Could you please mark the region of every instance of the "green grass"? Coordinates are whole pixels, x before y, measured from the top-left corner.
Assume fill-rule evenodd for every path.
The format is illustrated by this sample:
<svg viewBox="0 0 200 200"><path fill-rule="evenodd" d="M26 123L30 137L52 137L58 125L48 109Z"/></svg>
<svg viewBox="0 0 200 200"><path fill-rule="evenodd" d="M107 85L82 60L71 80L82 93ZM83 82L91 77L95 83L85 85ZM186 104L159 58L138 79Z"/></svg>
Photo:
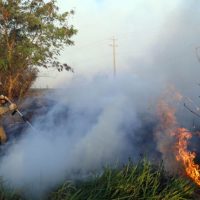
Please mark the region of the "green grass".
<svg viewBox="0 0 200 200"><path fill-rule="evenodd" d="M0 200L24 200L24 199L19 192L13 190L13 189L6 187L2 179L0 179Z"/></svg>
<svg viewBox="0 0 200 200"><path fill-rule="evenodd" d="M195 187L189 180L168 175L165 171L162 166L157 167L151 164L146 160L144 160L135 165L131 162L121 168L114 168L116 169L106 168L102 175L97 176L93 177L86 181L78 182L74 184L66 182L62 185L55 191L50 194L48 200L129 200L127 199L134 200L185 200L194 199L194 195Z"/></svg>
<svg viewBox="0 0 200 200"><path fill-rule="evenodd" d="M74 183L66 182L53 191L50 192L45 199L48 200L181 200L200 199L197 193L197 188L191 181L175 176L170 176L164 169L162 165L159 166L153 165L145 159L135 164L130 162L122 167L110 168L105 168L102 174L91 177L83 181L79 181ZM0 200L24 200L23 195L13 190L6 188L1 179L0 182Z"/></svg>

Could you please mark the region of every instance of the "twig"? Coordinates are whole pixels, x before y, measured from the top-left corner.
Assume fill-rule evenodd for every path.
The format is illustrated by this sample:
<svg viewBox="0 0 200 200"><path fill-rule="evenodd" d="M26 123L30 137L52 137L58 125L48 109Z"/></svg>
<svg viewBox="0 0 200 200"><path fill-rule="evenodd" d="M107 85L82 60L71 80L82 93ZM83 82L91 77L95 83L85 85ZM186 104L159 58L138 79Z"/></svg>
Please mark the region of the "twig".
<svg viewBox="0 0 200 200"><path fill-rule="evenodd" d="M200 114L199 114L191 109L184 103L184 107L188 110L195 115L200 118Z"/></svg>

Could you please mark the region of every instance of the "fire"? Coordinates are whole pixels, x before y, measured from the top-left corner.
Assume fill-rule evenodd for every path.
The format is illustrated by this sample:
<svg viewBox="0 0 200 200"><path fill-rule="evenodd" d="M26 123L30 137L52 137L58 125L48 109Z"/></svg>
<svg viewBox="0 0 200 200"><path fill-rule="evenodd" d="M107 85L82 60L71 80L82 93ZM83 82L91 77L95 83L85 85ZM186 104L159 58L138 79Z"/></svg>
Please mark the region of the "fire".
<svg viewBox="0 0 200 200"><path fill-rule="evenodd" d="M156 133L155 132L155 136L158 142L158 148L162 154L166 163L167 168L172 168L173 166L175 171L175 167L179 168L180 170L180 164L185 174L193 180L196 184L200 186L200 165L199 165L195 163L196 153L194 152L190 152L188 149L188 145L189 141L192 137L192 133L188 130L185 128L179 128L178 123L176 119L175 112L176 114L176 109L168 103L166 101L167 98L164 98L164 100L161 100L158 105L158 116L160 120L160 124Z"/></svg>
<svg viewBox="0 0 200 200"><path fill-rule="evenodd" d="M177 150L177 154L176 157L177 161L181 162L187 175L188 176L198 185L200 186L200 166L197 164L195 164L194 160L196 156L196 154L197 153L188 151L187 146L188 148L188 142L191 137L192 139L192 133L187 130L188 129L182 128L178 128L177 130L177 134L178 140L176 146Z"/></svg>

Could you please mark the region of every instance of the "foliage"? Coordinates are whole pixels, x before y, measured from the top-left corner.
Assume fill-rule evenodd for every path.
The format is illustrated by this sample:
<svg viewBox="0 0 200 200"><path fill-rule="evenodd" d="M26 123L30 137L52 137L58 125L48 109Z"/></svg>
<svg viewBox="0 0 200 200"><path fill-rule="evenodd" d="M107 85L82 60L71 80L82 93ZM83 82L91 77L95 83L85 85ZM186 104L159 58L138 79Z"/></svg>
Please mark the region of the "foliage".
<svg viewBox="0 0 200 200"><path fill-rule="evenodd" d="M67 200L125 200L131 199L150 200L185 200L194 199L194 185L192 185L190 181L175 177L167 176L162 166L158 167L151 165L148 161L144 160L135 165L131 162L126 165L121 169L114 169L106 168L102 175L91 179L85 182L80 182L75 185L65 183L54 192L49 198L51 200L60 200L58 199Z"/></svg>
<svg viewBox="0 0 200 200"><path fill-rule="evenodd" d="M7 187L6 188L4 183L0 178L0 200L25 200L19 193Z"/></svg>
<svg viewBox="0 0 200 200"><path fill-rule="evenodd" d="M63 64L58 61L58 57L62 49L67 45L73 45L73 41L70 39L77 31L73 28L75 27L68 25L69 17L74 14L73 10L69 12L60 13L58 8L56 5L56 0L51 0L47 1L43 0L0 0L0 80L4 86L4 93L11 97L16 97L25 92L31 85L36 78L38 70L38 67L54 67L61 71L64 69L71 70L71 69L67 64Z"/></svg>

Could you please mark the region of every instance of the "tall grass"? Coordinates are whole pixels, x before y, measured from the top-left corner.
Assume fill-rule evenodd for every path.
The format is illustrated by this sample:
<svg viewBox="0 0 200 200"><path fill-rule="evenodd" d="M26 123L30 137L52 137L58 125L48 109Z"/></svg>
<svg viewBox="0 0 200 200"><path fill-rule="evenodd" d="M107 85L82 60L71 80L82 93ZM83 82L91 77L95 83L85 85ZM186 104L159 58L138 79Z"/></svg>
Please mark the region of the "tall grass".
<svg viewBox="0 0 200 200"><path fill-rule="evenodd" d="M7 185L3 183L5 182L1 179L0 180L0 200L22 200L24 199L20 193L16 191L15 191L12 189L6 186Z"/></svg>
<svg viewBox="0 0 200 200"><path fill-rule="evenodd" d="M46 199L51 200L181 200L200 199L195 192L196 186L188 180L179 177L173 176L168 175L164 169L162 165L158 166L153 165L145 159L135 164L130 162L122 167L118 168L105 168L102 174L91 177L86 181L81 181L74 183L67 182L63 184L54 191L50 193ZM5 188L5 184L0 180L0 200L20 200L25 199L22 194L17 193L12 190Z"/></svg>
<svg viewBox="0 0 200 200"><path fill-rule="evenodd" d="M134 164L131 162L121 168L114 168L116 169L106 168L103 173L104 174L94 177L93 177L86 181L82 182L78 182L74 184L69 183L65 183L59 187L56 191L52 193L48 199L51 200L117 200L159 200L185 200L194 199L194 193L195 187L190 181L185 179L167 175L167 174L163 168L162 165L157 167L153 165L145 159L136 164Z"/></svg>

